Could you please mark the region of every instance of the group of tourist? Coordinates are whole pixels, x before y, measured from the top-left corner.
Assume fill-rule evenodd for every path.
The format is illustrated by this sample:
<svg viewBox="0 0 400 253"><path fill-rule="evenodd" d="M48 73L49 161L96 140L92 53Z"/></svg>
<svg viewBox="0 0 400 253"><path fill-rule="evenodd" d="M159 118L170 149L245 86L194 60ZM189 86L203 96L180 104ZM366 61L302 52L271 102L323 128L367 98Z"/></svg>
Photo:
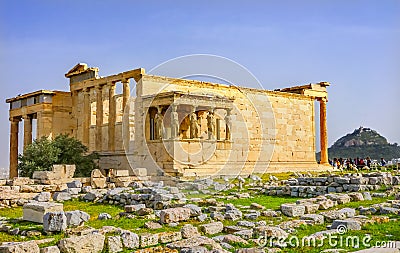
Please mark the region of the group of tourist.
<svg viewBox="0 0 400 253"><path fill-rule="evenodd" d="M347 170L364 169L364 168L369 169L373 166L385 166L386 162L384 158L381 158L379 163L378 163L370 158L371 157L361 158L358 157L353 159L351 158L344 159L342 158L334 158L333 161L331 159L329 162L333 167L333 168L341 170L343 169Z"/></svg>

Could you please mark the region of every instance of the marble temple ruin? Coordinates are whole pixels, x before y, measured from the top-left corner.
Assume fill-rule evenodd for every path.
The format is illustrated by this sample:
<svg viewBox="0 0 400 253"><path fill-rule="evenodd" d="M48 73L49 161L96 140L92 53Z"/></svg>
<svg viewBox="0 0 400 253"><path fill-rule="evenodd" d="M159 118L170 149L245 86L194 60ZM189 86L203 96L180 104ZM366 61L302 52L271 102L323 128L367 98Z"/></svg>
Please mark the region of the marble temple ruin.
<svg viewBox="0 0 400 253"><path fill-rule="evenodd" d="M98 75L98 70L80 62L64 76L70 80L70 92L41 90L5 100L10 104L9 116L10 122L10 178L17 177L18 151L19 130L23 124L23 147L32 143L32 139L44 136L52 138L60 134L68 134L80 140L92 152L97 152L100 156L99 165L102 171L135 168L147 168L149 175L158 176L169 175L183 177L213 175L232 175L258 173L269 171L326 169L328 163L326 110L328 82L314 83L272 91L199 81L157 76L146 74L143 68L136 69L104 77ZM321 162L317 162L315 157L317 128L315 124L315 101L319 101L319 129L321 149ZM35 136L32 127L36 125ZM117 90L122 90L122 94L117 94Z"/></svg>

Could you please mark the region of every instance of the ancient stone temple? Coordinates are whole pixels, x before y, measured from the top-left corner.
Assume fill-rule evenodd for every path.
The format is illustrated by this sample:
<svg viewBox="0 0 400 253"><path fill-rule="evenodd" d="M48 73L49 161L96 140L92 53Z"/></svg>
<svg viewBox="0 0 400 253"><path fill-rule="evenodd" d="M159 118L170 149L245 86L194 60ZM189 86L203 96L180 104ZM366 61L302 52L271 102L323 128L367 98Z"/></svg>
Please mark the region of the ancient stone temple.
<svg viewBox="0 0 400 253"><path fill-rule="evenodd" d="M88 147L90 152L97 152L100 156L99 166L106 171L110 169L147 168L150 175L157 176L169 175L182 177L247 174L283 170L325 169L328 162L327 149L327 129L326 122L327 82L322 82L270 91L199 81L149 75L141 68L103 77L98 76L98 68L90 68L85 64L78 64L65 75L70 81L70 92L42 90L7 99L10 106L10 177L17 177L17 163L20 122L23 121L23 139L24 146L32 142L33 125L36 125L36 138L43 136L51 138L62 133L66 133L80 140ZM320 111L321 162L317 163L315 156L316 147L315 101L319 101Z"/></svg>

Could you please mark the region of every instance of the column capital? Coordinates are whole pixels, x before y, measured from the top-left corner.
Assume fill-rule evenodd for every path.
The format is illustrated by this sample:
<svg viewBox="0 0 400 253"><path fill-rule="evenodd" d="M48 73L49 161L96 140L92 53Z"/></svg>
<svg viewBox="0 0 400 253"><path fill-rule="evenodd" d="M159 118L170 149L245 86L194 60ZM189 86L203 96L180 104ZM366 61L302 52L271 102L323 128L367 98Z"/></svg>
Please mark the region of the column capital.
<svg viewBox="0 0 400 253"><path fill-rule="evenodd" d="M328 98L326 97L320 97L316 99L320 102L327 103L328 102Z"/></svg>
<svg viewBox="0 0 400 253"><path fill-rule="evenodd" d="M20 122L21 120L21 118L19 117L10 117L9 120L11 122Z"/></svg>
<svg viewBox="0 0 400 253"><path fill-rule="evenodd" d="M125 84L129 84L130 83L130 79L123 79L122 78L121 83Z"/></svg>
<svg viewBox="0 0 400 253"><path fill-rule="evenodd" d="M33 118L31 114L26 114L21 117L25 120L29 120Z"/></svg>

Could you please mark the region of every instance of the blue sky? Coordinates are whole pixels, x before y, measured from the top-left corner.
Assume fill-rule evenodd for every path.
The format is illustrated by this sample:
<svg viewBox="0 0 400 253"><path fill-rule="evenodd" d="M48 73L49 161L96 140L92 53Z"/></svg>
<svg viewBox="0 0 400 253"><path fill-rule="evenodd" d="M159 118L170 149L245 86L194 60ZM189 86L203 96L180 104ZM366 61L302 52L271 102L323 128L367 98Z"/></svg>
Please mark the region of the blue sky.
<svg viewBox="0 0 400 253"><path fill-rule="evenodd" d="M190 1L41 1L12 1L0 0L0 65L1 101L19 94L41 89L51 89L68 90L68 82L63 75L78 62L86 62L90 65L100 67L100 75L107 75L143 66L148 70L165 61L183 55L200 53L224 56L245 66L257 77L267 90L312 82L327 81L333 83L329 90L328 117L329 140L330 144L343 135L362 125L375 129L393 142L400 142L398 105L400 72L400 1L294 1L202 1L196 4ZM8 105L3 102L0 106L0 135L2 139L0 146L0 167L8 167L8 140L9 136Z"/></svg>

